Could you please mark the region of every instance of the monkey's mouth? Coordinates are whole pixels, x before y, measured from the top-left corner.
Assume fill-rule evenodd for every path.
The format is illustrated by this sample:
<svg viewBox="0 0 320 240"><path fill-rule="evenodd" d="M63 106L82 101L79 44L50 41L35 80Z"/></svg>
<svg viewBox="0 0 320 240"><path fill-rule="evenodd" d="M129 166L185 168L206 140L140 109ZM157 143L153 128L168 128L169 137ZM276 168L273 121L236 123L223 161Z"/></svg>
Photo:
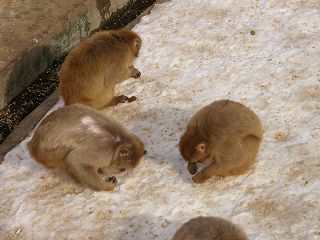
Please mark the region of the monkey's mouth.
<svg viewBox="0 0 320 240"><path fill-rule="evenodd" d="M123 168L119 170L121 171L119 172L123 172L127 169Z"/></svg>

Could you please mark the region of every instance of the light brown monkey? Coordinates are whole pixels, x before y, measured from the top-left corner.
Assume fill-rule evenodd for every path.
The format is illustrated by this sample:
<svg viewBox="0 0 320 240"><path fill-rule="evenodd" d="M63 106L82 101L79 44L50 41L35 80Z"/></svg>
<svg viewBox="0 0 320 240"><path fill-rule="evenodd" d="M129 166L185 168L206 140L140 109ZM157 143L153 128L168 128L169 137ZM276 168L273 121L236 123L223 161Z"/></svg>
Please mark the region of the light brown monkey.
<svg viewBox="0 0 320 240"><path fill-rule="evenodd" d="M245 233L241 228L234 224L224 219L215 217L198 217L192 219L183 225L175 234L172 240L249 240Z"/></svg>
<svg viewBox="0 0 320 240"><path fill-rule="evenodd" d="M141 45L141 38L135 33L127 29L121 30L110 30L97 33L82 41L69 53L64 62L59 73L59 91L63 98L66 105L77 103L81 103L92 107L96 109L101 109L108 106L113 106L119 103L130 100L126 95L114 96L114 91L115 85L122 82L130 77L139 78L141 74L133 65L133 61L138 56Z"/></svg>
<svg viewBox="0 0 320 240"><path fill-rule="evenodd" d="M195 183L202 183L213 176L224 176L241 174L248 170L253 163L258 152L261 141L262 141L263 131L261 123L257 115L247 107L239 103L227 100L219 100L203 108L192 117L189 122L186 130L180 140L179 149L184 159L188 161L188 169L191 174L197 174L192 178ZM209 161L213 161L211 164L197 173L197 163Z"/></svg>
<svg viewBox="0 0 320 240"><path fill-rule="evenodd" d="M28 145L28 149L35 160L49 168L61 168L70 173L79 181L88 185L98 191L111 190L117 185L117 180L114 176L104 179L104 174L110 175L121 172L136 167L144 153L144 145L137 136L131 133L114 120L101 114L92 108L79 104L74 104L57 110L51 113L40 123Z"/></svg>

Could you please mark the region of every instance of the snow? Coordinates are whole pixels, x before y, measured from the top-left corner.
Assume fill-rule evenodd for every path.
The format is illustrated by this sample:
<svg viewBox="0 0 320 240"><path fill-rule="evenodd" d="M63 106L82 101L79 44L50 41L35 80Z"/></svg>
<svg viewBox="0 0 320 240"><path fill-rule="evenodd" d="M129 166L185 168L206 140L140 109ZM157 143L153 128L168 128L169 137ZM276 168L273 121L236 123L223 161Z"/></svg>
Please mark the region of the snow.
<svg viewBox="0 0 320 240"><path fill-rule="evenodd" d="M145 16L134 29L143 37L143 47L135 66L143 73L140 79L126 81L118 87L118 93L138 96L138 101L124 104L103 111L117 119L143 140L148 151L137 168L118 177L119 186L115 192L95 192L76 183L61 171L46 169L31 159L25 147L29 137L7 154L0 168L0 239L140 239L171 239L175 231L186 221L198 215L223 217L241 225L250 237L257 240L274 239L313 240L320 239L320 160L319 155L320 141L320 4L318 0L293 1L252 0L190 0L186 1L172 0L155 6L150 15ZM189 118L202 107L216 100L226 98L241 102L250 107L260 116L264 126L265 134L256 165L245 175L220 179L215 178L201 185L194 185L178 150L177 144ZM53 109L63 106L61 100Z"/></svg>

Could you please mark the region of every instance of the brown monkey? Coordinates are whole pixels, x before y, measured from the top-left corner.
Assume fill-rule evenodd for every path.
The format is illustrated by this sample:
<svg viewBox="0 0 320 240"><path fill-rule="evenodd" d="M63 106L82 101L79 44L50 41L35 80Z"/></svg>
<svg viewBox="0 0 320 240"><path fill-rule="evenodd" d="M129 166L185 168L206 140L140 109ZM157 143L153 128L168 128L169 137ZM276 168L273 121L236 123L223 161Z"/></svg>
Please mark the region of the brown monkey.
<svg viewBox="0 0 320 240"><path fill-rule="evenodd" d="M122 82L130 77L139 78L141 74L133 65L133 61L138 55L141 45L141 38L135 33L127 29L120 30L110 30L97 33L82 41L69 53L64 62L59 73L59 91L63 98L66 105L77 103L81 103L92 107L96 109L101 109L108 106L112 106L130 99L126 95L114 96L114 91L115 85Z"/></svg>
<svg viewBox="0 0 320 240"><path fill-rule="evenodd" d="M102 173L111 175L117 173L136 167L144 153L144 145L137 136L129 132L114 120L101 114L92 108L79 104L74 104L57 110L51 113L40 123L28 145L28 149L35 160L49 168L61 168L66 170L78 180L99 191L106 190L112 190L117 183L116 177L111 177L104 179Z"/></svg>
<svg viewBox="0 0 320 240"><path fill-rule="evenodd" d="M192 178L195 183L202 183L213 176L219 176L236 175L244 173L251 166L255 159L259 149L263 134L261 123L257 115L247 107L239 103L227 100L219 100L203 108L192 117L188 124L187 129L181 137L179 145L179 149L184 159L188 161L188 169L191 174L197 174ZM208 160L213 162L210 165L197 173L197 163L206 161Z"/></svg>
<svg viewBox="0 0 320 240"><path fill-rule="evenodd" d="M224 219L215 217L198 217L192 219L183 225L175 234L172 240L248 240L248 238L242 229L236 225Z"/></svg>

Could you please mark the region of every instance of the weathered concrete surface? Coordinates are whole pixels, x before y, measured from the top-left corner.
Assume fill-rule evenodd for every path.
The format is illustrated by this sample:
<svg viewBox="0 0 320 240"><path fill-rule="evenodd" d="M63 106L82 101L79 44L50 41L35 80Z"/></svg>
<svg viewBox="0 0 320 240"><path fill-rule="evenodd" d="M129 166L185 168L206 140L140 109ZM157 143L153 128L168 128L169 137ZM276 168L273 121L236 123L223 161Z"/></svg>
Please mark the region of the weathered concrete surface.
<svg viewBox="0 0 320 240"><path fill-rule="evenodd" d="M99 27L109 17L118 10L133 2L133 0L71 0L65 1L61 0L55 1L31 0L0 0L0 110L11 101L52 64L53 60L60 58L84 37L88 36L91 31Z"/></svg>

